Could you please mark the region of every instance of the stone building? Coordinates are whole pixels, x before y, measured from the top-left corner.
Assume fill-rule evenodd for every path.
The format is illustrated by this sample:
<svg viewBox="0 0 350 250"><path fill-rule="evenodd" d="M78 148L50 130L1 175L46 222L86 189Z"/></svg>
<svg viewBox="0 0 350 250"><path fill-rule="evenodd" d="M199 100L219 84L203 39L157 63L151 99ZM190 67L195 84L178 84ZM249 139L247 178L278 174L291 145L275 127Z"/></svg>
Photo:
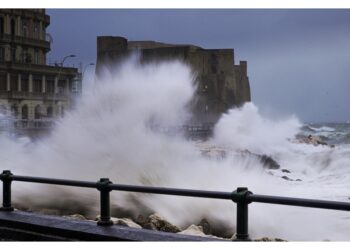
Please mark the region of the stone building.
<svg viewBox="0 0 350 250"><path fill-rule="evenodd" d="M59 64L52 66L47 65L46 59L46 55L50 50L51 36L45 32L50 23L50 17L46 14L44 9L0 9L0 114L12 113L16 128L31 129L47 127L51 125L54 119L61 116L72 105L72 97L81 91L81 86L79 80L78 68L64 67L64 60Z"/></svg>
<svg viewBox="0 0 350 250"><path fill-rule="evenodd" d="M234 62L234 49L204 49L200 47L191 45L176 45L168 44L152 41L129 41L123 37L102 36L97 38L97 60L96 69L98 75L102 67L113 67L131 53L137 50L140 55L140 62L145 63L152 61L157 61L175 59L181 60L190 65L196 76L197 87L197 91L192 104L193 117L191 122L194 124L215 123L224 112L231 108L239 106L251 100L249 81L247 74L247 61L242 61L236 66Z"/></svg>

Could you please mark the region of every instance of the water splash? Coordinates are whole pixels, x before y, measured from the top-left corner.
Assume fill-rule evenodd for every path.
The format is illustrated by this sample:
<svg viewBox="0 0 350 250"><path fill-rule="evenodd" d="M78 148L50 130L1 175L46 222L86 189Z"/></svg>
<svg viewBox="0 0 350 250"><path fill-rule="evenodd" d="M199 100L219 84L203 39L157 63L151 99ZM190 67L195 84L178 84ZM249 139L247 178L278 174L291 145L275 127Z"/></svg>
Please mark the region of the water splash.
<svg viewBox="0 0 350 250"><path fill-rule="evenodd" d="M226 149L225 157L205 157L201 151L202 144L187 140L180 135L169 136L153 131L149 125L173 126L185 124L189 116L188 106L195 91L192 71L185 65L176 61L143 65L139 64L132 58L114 72L107 72L86 91L76 108L59 121L50 136L35 142L2 136L0 141L2 169L11 169L15 174L94 181L107 176L115 183L226 191L230 191L239 186L246 186L256 193L263 194L345 200L349 187L349 150L297 144L290 142L302 126L295 116L278 122L261 116L257 107L250 102L239 109L231 110L221 118L215 128L214 136L207 144ZM348 213L258 204L252 204L250 211L250 232L253 237L266 236L279 237L291 240L349 240L350 230ZM214 225L229 234L234 233L235 221L235 205L227 201L117 192L112 192L111 200L115 215L127 212L133 216L150 212L157 212L182 228L206 218ZM14 200L18 205L35 209L46 207L85 213L91 216L98 215L98 193L92 190L48 186L24 183L14 183ZM301 178L301 182L285 181L280 170L266 170L256 156L239 153L245 150L257 154L270 155L291 172L290 177Z"/></svg>

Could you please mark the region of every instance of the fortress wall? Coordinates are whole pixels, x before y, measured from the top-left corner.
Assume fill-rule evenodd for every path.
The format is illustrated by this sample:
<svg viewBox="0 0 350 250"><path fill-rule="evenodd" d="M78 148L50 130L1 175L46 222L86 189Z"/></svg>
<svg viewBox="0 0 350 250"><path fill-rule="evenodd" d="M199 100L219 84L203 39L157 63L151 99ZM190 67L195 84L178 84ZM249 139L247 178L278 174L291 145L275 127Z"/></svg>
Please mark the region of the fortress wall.
<svg viewBox="0 0 350 250"><path fill-rule="evenodd" d="M240 65L234 65L234 49L205 49L192 45L174 45L151 41L129 41L122 37L115 37L107 36L97 38L97 75L102 65L109 67L114 67L124 59L129 54L137 50L140 54L140 59L141 63L166 61L176 59L184 62L191 67L196 77L196 83L198 87L196 94L192 102L193 119L192 123L203 123L210 122L215 123L224 112L231 108L242 105L245 102L251 101L249 81L247 74L247 61L240 61Z"/></svg>

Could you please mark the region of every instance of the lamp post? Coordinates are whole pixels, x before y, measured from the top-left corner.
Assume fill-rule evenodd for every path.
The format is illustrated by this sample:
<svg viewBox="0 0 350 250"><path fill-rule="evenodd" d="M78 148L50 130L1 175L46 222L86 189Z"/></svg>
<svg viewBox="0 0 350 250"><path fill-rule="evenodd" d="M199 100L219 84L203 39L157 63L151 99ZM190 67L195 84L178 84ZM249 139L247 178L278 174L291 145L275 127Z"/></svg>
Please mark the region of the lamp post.
<svg viewBox="0 0 350 250"><path fill-rule="evenodd" d="M68 55L63 58L60 64L61 64L61 67L63 67L63 65L64 61L68 58L73 58L77 56L73 54L69 55Z"/></svg>
<svg viewBox="0 0 350 250"><path fill-rule="evenodd" d="M73 58L77 56L73 54L65 56L62 60L61 59L59 71L57 76L57 90L56 87L55 85L54 88L54 89L53 108L56 102L56 95L57 95L56 91L59 92L57 91L58 87L58 86L60 79L61 72L64 65L64 61L69 58Z"/></svg>
<svg viewBox="0 0 350 250"><path fill-rule="evenodd" d="M73 54L70 55L68 55L64 57L61 61L58 75L58 79L59 81L60 74L63 67L64 61L68 58L73 58L77 56Z"/></svg>

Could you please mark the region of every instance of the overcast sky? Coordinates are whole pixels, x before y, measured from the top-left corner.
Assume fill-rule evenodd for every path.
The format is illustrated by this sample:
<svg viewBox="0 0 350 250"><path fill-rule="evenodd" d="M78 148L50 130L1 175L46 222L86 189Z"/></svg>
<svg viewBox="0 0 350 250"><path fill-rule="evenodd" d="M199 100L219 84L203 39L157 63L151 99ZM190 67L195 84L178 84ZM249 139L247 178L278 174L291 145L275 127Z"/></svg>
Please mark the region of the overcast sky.
<svg viewBox="0 0 350 250"><path fill-rule="evenodd" d="M237 9L195 10L155 10L79 9L47 9L47 13L52 17L48 31L53 37L52 51L48 55L49 62L60 61L64 56L72 53L78 55L76 59L69 59L69 63L77 65L80 61L85 65L96 60L96 35L124 36L130 40L154 40L169 43L182 43L198 45L204 48L235 48L235 64L242 60L248 60L248 72L251 88L252 100L262 111L271 115L283 116L295 114L303 121L350 121L350 9L336 10L241 10Z"/></svg>

